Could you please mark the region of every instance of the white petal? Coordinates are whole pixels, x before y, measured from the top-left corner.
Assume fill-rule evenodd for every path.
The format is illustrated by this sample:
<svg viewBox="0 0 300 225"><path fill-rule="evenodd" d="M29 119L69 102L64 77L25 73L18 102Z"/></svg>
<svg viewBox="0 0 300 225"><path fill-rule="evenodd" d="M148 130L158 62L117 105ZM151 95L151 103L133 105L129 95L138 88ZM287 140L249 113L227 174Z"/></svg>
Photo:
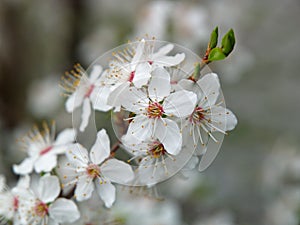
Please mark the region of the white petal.
<svg viewBox="0 0 300 225"><path fill-rule="evenodd" d="M127 110L125 111L135 112L133 113L140 114L145 113L145 111L149 104L149 99L147 95L142 91L134 87L130 87L127 93L123 93L123 94L122 98L120 95L120 99L122 99L122 106Z"/></svg>
<svg viewBox="0 0 300 225"><path fill-rule="evenodd" d="M175 116L180 118L185 117L192 114L196 104L197 98L196 94L192 92L182 90L174 93L173 93L166 98L163 103L163 108L166 114L170 116Z"/></svg>
<svg viewBox="0 0 300 225"><path fill-rule="evenodd" d="M75 221L80 218L80 214L78 209L76 205L73 201L66 199L62 198L58 198L54 203L50 205L49 210L50 217L54 220L59 223L70 223Z"/></svg>
<svg viewBox="0 0 300 225"><path fill-rule="evenodd" d="M109 96L110 92L110 88L108 87L102 86L104 87L95 87L91 94L90 99L92 103L94 109L97 110L105 112L110 110L113 107L107 104L107 100Z"/></svg>
<svg viewBox="0 0 300 225"><path fill-rule="evenodd" d="M93 163L98 165L104 161L105 159L109 157L110 153L110 141L105 129L101 129L97 134L97 138L95 143L92 147L90 153L90 158Z"/></svg>
<svg viewBox="0 0 300 225"><path fill-rule="evenodd" d="M70 95L66 102L66 111L69 113L73 112L73 111L81 105L83 101L84 95L83 95L78 92L74 92L71 96Z"/></svg>
<svg viewBox="0 0 300 225"><path fill-rule="evenodd" d="M91 113L91 107L89 98L85 98L83 104L81 120L82 120L80 126L79 130L82 132L84 131L88 124L90 115Z"/></svg>
<svg viewBox="0 0 300 225"><path fill-rule="evenodd" d="M21 163L22 164L17 165L13 165L13 170L16 174L25 175L31 173L33 169L33 165L35 160L32 158L28 158L24 159Z"/></svg>
<svg viewBox="0 0 300 225"><path fill-rule="evenodd" d="M77 167L77 166L81 166L82 167L87 166L89 159L87 150L82 146L79 144L73 144L72 146L71 144L66 152L66 155L68 159L71 163Z"/></svg>
<svg viewBox="0 0 300 225"><path fill-rule="evenodd" d="M159 50L155 53L153 53L152 58L154 60L159 57L167 55L174 47L174 45L172 44L168 44L164 46L158 49Z"/></svg>
<svg viewBox="0 0 300 225"><path fill-rule="evenodd" d="M132 81L134 85L138 88L141 88L142 86L147 84L151 76L150 71L151 71L151 67L148 62L143 62L145 63L138 64L135 71L134 77Z"/></svg>
<svg viewBox="0 0 300 225"><path fill-rule="evenodd" d="M212 106L211 109L211 115L212 125L218 129L212 129L212 131L215 131L219 129L225 131L229 131L234 129L237 124L237 119L233 113L228 109L225 108L221 106Z"/></svg>
<svg viewBox="0 0 300 225"><path fill-rule="evenodd" d="M54 141L54 145L60 145L70 143L75 141L76 133L77 132L73 129L72 129L68 128L70 129L65 129L61 132L58 135L55 142Z"/></svg>
<svg viewBox="0 0 300 225"><path fill-rule="evenodd" d="M42 202L47 203L53 202L58 196L60 192L60 185L58 177L54 176L48 176L46 175L40 178L37 191L38 191L38 197Z"/></svg>
<svg viewBox="0 0 300 225"><path fill-rule="evenodd" d="M182 146L182 136L179 129L178 125L173 121L168 119L159 119L161 120L157 120L157 123L155 131L155 135L164 146L165 150L169 153L173 155L177 155L180 151Z"/></svg>
<svg viewBox="0 0 300 225"><path fill-rule="evenodd" d="M149 96L153 101L158 102L162 100L167 96L170 94L171 87L170 80L170 76L168 72L164 69L162 68L156 68L152 73L152 77L148 88Z"/></svg>
<svg viewBox="0 0 300 225"><path fill-rule="evenodd" d="M132 60L131 65L131 71L134 71L137 65L140 61L143 54L144 49L145 41L143 38L138 44L136 48L135 54Z"/></svg>
<svg viewBox="0 0 300 225"><path fill-rule="evenodd" d="M219 95L220 84L219 79L217 74L213 73L208 73L210 74L206 74L204 77L200 78L198 82L197 82L203 92L205 96L205 98L201 106L210 106L215 104Z"/></svg>
<svg viewBox="0 0 300 225"><path fill-rule="evenodd" d="M38 158L34 164L35 171L38 173L43 172L50 172L57 164L57 156L54 154L49 153L44 155L43 155Z"/></svg>
<svg viewBox="0 0 300 225"><path fill-rule="evenodd" d="M90 75L90 78L89 79L91 83L94 83L98 78L101 74L102 70L102 69L101 65L94 65Z"/></svg>
<svg viewBox="0 0 300 225"><path fill-rule="evenodd" d="M53 219L49 217L47 223L47 225L58 225L60 224Z"/></svg>
<svg viewBox="0 0 300 225"><path fill-rule="evenodd" d="M88 175L84 175L80 177L77 183L75 191L76 200L79 201L81 201L86 200L90 198L94 189L93 179L87 176Z"/></svg>
<svg viewBox="0 0 300 225"><path fill-rule="evenodd" d="M97 180L95 181L96 187L97 192L100 197L104 202L105 206L108 208L110 208L114 202L116 197L116 190L114 186L109 181L105 182L99 181L101 180Z"/></svg>
<svg viewBox="0 0 300 225"><path fill-rule="evenodd" d="M179 53L174 56L164 56L156 58L157 59L153 62L157 65L161 67L163 66L168 67L174 66L180 64L185 58L185 54L183 53Z"/></svg>
<svg viewBox="0 0 300 225"><path fill-rule="evenodd" d="M149 138L150 138L153 133L153 126L152 122L155 120L150 119L146 116L142 115L138 115L133 119L129 125L127 132L127 134L132 135L140 141L143 141Z"/></svg>
<svg viewBox="0 0 300 225"><path fill-rule="evenodd" d="M115 159L110 159L106 161L101 165L101 170L105 178L108 178L110 181L118 183L125 184L130 181L133 180L134 176L134 174L130 165L122 161Z"/></svg>
<svg viewBox="0 0 300 225"><path fill-rule="evenodd" d="M124 97L128 92L129 87L130 83L131 82L125 82L118 86L113 90L112 90L107 99L107 104L113 106L118 107L116 106L121 106L124 99Z"/></svg>

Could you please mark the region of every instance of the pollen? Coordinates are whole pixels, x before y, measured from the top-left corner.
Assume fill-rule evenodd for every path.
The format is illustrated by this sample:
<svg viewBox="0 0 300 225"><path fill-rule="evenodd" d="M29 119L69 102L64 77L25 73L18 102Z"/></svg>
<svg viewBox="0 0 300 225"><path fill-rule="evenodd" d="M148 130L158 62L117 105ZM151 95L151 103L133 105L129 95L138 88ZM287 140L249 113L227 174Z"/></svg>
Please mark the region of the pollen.
<svg viewBox="0 0 300 225"><path fill-rule="evenodd" d="M100 167L98 165L94 164L89 164L87 168L86 169L86 173L87 173L89 177L93 178L93 179L97 177L100 177Z"/></svg>
<svg viewBox="0 0 300 225"><path fill-rule="evenodd" d="M147 114L149 118L159 118L163 115L164 111L162 106L161 104L157 102L152 102L154 103L150 103L147 109Z"/></svg>
<svg viewBox="0 0 300 225"><path fill-rule="evenodd" d="M34 211L36 215L43 218L44 217L47 215L48 215L48 205L40 201L37 201L34 208Z"/></svg>
<svg viewBox="0 0 300 225"><path fill-rule="evenodd" d="M160 143L150 150L148 152L152 157L157 159L166 154L166 151L163 145L163 144Z"/></svg>
<svg viewBox="0 0 300 225"><path fill-rule="evenodd" d="M68 96L75 92L77 88L80 84L81 79L83 76L84 75L87 77L85 70L82 68L80 64L75 64L74 67L74 69L69 72L65 72L64 76L62 76L60 85L62 89L63 89L65 93L64 94Z"/></svg>

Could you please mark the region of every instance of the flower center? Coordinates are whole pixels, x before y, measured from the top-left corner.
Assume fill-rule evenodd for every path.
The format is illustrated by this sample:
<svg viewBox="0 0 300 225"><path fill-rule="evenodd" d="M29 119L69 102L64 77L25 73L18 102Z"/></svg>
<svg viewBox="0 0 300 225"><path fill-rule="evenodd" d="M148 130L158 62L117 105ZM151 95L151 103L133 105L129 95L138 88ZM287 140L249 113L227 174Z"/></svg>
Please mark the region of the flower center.
<svg viewBox="0 0 300 225"><path fill-rule="evenodd" d="M148 62L151 66L153 63L153 61L148 61Z"/></svg>
<svg viewBox="0 0 300 225"><path fill-rule="evenodd" d="M164 112L163 108L160 103L156 102L152 102L154 103L149 104L147 111L149 119L150 118L158 118L162 116Z"/></svg>
<svg viewBox="0 0 300 225"><path fill-rule="evenodd" d="M157 145L149 151L150 155L154 158L159 158L167 153L166 152L166 151L163 145L163 143L162 145L161 143Z"/></svg>
<svg viewBox="0 0 300 225"><path fill-rule="evenodd" d="M34 209L36 215L40 217L43 217L47 215L48 213L48 205L40 201L37 201L35 206Z"/></svg>
<svg viewBox="0 0 300 225"><path fill-rule="evenodd" d="M18 211L17 210L19 206L19 201L17 197L15 196L14 195L13 201L13 205L14 211Z"/></svg>
<svg viewBox="0 0 300 225"><path fill-rule="evenodd" d="M52 146L50 146L46 148L41 151L40 150L40 155L44 155L49 152L52 148Z"/></svg>
<svg viewBox="0 0 300 225"><path fill-rule="evenodd" d="M90 86L87 91L85 95L86 99L88 96L89 98L91 94L95 86L96 85L90 85Z"/></svg>
<svg viewBox="0 0 300 225"><path fill-rule="evenodd" d="M128 81L131 82L133 81L135 75L135 71L132 71L130 74Z"/></svg>
<svg viewBox="0 0 300 225"><path fill-rule="evenodd" d="M196 123L201 123L203 119L204 121L205 117L205 110L202 108L198 106L199 107L196 107L193 113L190 118L190 121Z"/></svg>
<svg viewBox="0 0 300 225"><path fill-rule="evenodd" d="M91 178L95 178L100 176L100 167L98 165L94 164L89 164L87 168L86 167L86 171L89 177L90 176Z"/></svg>

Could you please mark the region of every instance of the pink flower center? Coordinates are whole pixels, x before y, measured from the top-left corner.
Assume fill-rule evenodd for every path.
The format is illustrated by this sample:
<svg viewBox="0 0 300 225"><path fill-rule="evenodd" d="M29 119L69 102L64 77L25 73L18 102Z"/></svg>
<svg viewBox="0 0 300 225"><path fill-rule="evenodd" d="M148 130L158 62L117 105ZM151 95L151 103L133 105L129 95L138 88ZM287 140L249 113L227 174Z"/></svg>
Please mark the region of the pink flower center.
<svg viewBox="0 0 300 225"><path fill-rule="evenodd" d="M35 214L40 217L46 217L44 216L48 215L48 209L49 209L48 205L40 201L37 201L35 206L34 209Z"/></svg>
<svg viewBox="0 0 300 225"><path fill-rule="evenodd" d="M14 211L17 211L19 206L19 201L17 197L15 196L14 195L13 201L13 205Z"/></svg>
<svg viewBox="0 0 300 225"><path fill-rule="evenodd" d="M86 99L88 96L89 98L91 94L94 89L95 85L90 85L90 86L85 95Z"/></svg>
<svg viewBox="0 0 300 225"><path fill-rule="evenodd" d="M205 110L202 108L198 106L199 107L196 107L194 111L190 117L190 121L196 123L201 123L203 119L204 121L205 117Z"/></svg>
<svg viewBox="0 0 300 225"><path fill-rule="evenodd" d="M131 82L133 81L135 75L135 71L132 71L130 74L128 81Z"/></svg>
<svg viewBox="0 0 300 225"><path fill-rule="evenodd" d="M41 151L40 150L40 155L44 155L50 151L51 151L52 147L53 146L50 146L46 148Z"/></svg>
<svg viewBox="0 0 300 225"><path fill-rule="evenodd" d="M151 66L153 63L153 61L148 61L148 62Z"/></svg>
<svg viewBox="0 0 300 225"><path fill-rule="evenodd" d="M149 154L154 158L159 158L167 153L166 152L166 151L163 145L163 143L162 145L161 143L157 145L149 151Z"/></svg>
<svg viewBox="0 0 300 225"><path fill-rule="evenodd" d="M160 103L156 102L152 102L154 103L150 103L148 107L147 112L149 118L159 118L163 115L164 111L163 108Z"/></svg>
<svg viewBox="0 0 300 225"><path fill-rule="evenodd" d="M86 167L86 171L89 177L94 178L99 177L100 175L100 167L98 165L94 164L89 164L87 168Z"/></svg>

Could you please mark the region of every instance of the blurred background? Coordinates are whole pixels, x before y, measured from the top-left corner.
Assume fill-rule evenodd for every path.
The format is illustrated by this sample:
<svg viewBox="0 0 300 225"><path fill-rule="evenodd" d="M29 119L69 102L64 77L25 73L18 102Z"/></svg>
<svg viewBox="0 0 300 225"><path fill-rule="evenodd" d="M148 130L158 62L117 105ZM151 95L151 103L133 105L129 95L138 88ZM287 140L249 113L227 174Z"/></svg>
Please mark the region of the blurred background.
<svg viewBox="0 0 300 225"><path fill-rule="evenodd" d="M57 130L72 126L72 117L64 111L64 102L58 83L63 72L71 69L74 63L79 62L86 68L99 56L112 48L146 34L154 36L158 39L178 43L203 56L211 30L218 25L222 36L230 27L234 29L237 41L235 50L228 59L211 65L212 69L219 74L227 106L237 115L239 122L237 128L226 137L220 152L213 164L203 173L190 173L189 178L182 179L176 177L159 185L157 190L139 190L137 197L128 196L128 190L120 188L120 198L111 212L118 219L122 214L122 220L112 219L116 224L181 225L300 225L300 78L299 74L300 38L300 0L263 0L259 1L239 0L161 1L105 0L52 0L44 1L0 0L0 173L5 175L11 184L17 179L12 173L11 164L20 162L26 154L20 150L17 141L33 124L44 120L55 119L57 123Z"/></svg>

